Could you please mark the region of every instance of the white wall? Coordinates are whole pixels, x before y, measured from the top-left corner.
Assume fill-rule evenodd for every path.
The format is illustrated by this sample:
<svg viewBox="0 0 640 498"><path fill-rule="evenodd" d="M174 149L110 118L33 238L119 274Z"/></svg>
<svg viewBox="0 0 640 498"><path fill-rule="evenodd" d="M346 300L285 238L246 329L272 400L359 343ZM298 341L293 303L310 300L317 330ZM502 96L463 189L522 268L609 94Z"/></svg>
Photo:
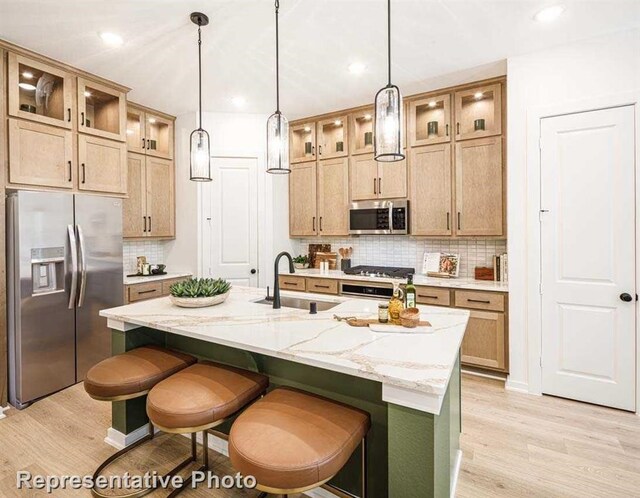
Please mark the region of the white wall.
<svg viewBox="0 0 640 498"><path fill-rule="evenodd" d="M291 250L288 234L288 177L279 175L267 175L265 166L266 150L266 115L230 113L203 113L203 128L210 133L212 161L217 157L258 157L259 255L259 281L261 286L271 285L273 278L273 257L279 250ZM177 161L176 184L176 240L169 243L165 249L165 257L170 271L189 271L201 275L202 220L200 207L202 190L208 185L189 181L189 137L197 122L196 113L178 117L176 124L176 153Z"/></svg>
<svg viewBox="0 0 640 498"><path fill-rule="evenodd" d="M589 109L592 101L632 92L640 92L640 30L636 29L593 39L532 54L511 58L507 62L508 90L508 148L508 235L510 306L510 376L508 386L539 393L540 386L535 374L540 351L540 343L529 339L531 331L538 326L539 309L533 306L539 283L538 237L539 229L536 207L539 197L539 169L536 139L539 134L539 122L531 117L553 113L558 109Z"/></svg>

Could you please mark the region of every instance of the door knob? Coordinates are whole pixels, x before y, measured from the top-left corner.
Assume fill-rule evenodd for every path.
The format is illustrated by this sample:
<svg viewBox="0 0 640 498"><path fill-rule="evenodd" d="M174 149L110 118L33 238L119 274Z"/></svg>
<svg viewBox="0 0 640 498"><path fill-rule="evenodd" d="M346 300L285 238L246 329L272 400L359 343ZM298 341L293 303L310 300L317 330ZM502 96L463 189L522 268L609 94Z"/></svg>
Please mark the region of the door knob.
<svg viewBox="0 0 640 498"><path fill-rule="evenodd" d="M631 302L633 299L633 297L628 293L623 293L619 296L622 301L627 302Z"/></svg>
<svg viewBox="0 0 640 498"><path fill-rule="evenodd" d="M250 272L252 274L256 274L257 272L257 270L255 269L251 269Z"/></svg>

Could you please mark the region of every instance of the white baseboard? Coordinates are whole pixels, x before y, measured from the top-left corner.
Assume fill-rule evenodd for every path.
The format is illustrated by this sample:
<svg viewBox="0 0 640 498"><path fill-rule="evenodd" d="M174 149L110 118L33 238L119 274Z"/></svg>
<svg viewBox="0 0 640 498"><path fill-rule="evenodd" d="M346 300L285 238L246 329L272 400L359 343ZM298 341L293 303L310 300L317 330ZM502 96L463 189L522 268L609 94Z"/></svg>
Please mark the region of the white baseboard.
<svg viewBox="0 0 640 498"><path fill-rule="evenodd" d="M462 458L462 451L458 448L456 455L456 459L454 465L454 467L451 472L451 476L450 497L455 498L458 480L461 466Z"/></svg>
<svg viewBox="0 0 640 498"><path fill-rule="evenodd" d="M124 434L117 430L111 427L107 431L107 435L103 441L119 450L135 442L148 434L148 424L147 424L135 430L128 434ZM158 432L156 428L156 433Z"/></svg>
<svg viewBox="0 0 640 498"><path fill-rule="evenodd" d="M4 412L10 409L10 407L9 405L8 405L4 407L0 407L0 420L7 417L6 416L4 413Z"/></svg>
<svg viewBox="0 0 640 498"><path fill-rule="evenodd" d="M528 383L519 381L513 381L508 378L505 384L505 389L509 391L518 392L529 394Z"/></svg>

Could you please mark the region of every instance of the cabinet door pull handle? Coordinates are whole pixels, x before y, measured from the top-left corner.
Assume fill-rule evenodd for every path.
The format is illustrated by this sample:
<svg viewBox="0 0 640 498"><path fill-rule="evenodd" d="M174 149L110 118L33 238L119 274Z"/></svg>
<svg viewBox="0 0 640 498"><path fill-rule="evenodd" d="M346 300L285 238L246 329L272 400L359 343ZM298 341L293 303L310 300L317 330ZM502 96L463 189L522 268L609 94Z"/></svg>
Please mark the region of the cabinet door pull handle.
<svg viewBox="0 0 640 498"><path fill-rule="evenodd" d="M460 230L461 230L461 214L459 211L457 214L457 229Z"/></svg>
<svg viewBox="0 0 640 498"><path fill-rule="evenodd" d="M323 285L315 284L314 287L317 288L328 289L331 288L327 285Z"/></svg>
<svg viewBox="0 0 640 498"><path fill-rule="evenodd" d="M148 231L151 232L152 232L152 220L151 216L148 217L149 223L149 227Z"/></svg>
<svg viewBox="0 0 640 498"><path fill-rule="evenodd" d="M153 290L139 291L138 290L138 294L146 294L158 292L157 291L156 289L151 289Z"/></svg>
<svg viewBox="0 0 640 498"><path fill-rule="evenodd" d="M82 176L81 183L84 184L86 183L86 172L85 163L82 163L81 166L82 172Z"/></svg>
<svg viewBox="0 0 640 498"><path fill-rule="evenodd" d="M435 299L439 299L439 297L438 296L428 295L424 295L418 294L418 297L423 298Z"/></svg>
<svg viewBox="0 0 640 498"><path fill-rule="evenodd" d="M312 146L312 155L315 155L315 146Z"/></svg>
<svg viewBox="0 0 640 498"><path fill-rule="evenodd" d="M319 219L319 230L322 231L323 231L323 219L322 215Z"/></svg>
<svg viewBox="0 0 640 498"><path fill-rule="evenodd" d="M283 281L283 284L287 285L296 286L296 288L299 284L297 282Z"/></svg>
<svg viewBox="0 0 640 498"><path fill-rule="evenodd" d="M320 155L322 155L322 146L320 145L318 146L319 154Z"/></svg>
<svg viewBox="0 0 640 498"><path fill-rule="evenodd" d="M85 124L85 113L83 112L81 112L81 126L84 126Z"/></svg>
<svg viewBox="0 0 640 498"><path fill-rule="evenodd" d="M150 139L147 139L146 147L149 151L150 149Z"/></svg>
<svg viewBox="0 0 640 498"><path fill-rule="evenodd" d="M375 178L373 179L374 191L374 195L377 194L377 190L376 185L377 179Z"/></svg>
<svg viewBox="0 0 640 498"><path fill-rule="evenodd" d="M68 113L68 117L67 121L70 122L71 122L71 108L69 108L67 109Z"/></svg>
<svg viewBox="0 0 640 498"><path fill-rule="evenodd" d="M316 218L315 215L312 219L312 231L316 232Z"/></svg>
<svg viewBox="0 0 640 498"><path fill-rule="evenodd" d="M450 229L450 212L447 212L446 215L446 228L448 232Z"/></svg>
<svg viewBox="0 0 640 498"><path fill-rule="evenodd" d="M68 177L68 181L71 182L72 180L72 162L70 159L68 162L68 170L69 172Z"/></svg>
<svg viewBox="0 0 640 498"><path fill-rule="evenodd" d="M380 177L378 177L378 193L381 194L382 194L382 178Z"/></svg>
<svg viewBox="0 0 640 498"><path fill-rule="evenodd" d="M486 304L491 304L491 301L487 300L483 300L467 298L467 300L468 302Z"/></svg>
<svg viewBox="0 0 640 498"><path fill-rule="evenodd" d="M147 217L145 216L143 216L144 226L143 232L146 233L147 231Z"/></svg>
<svg viewBox="0 0 640 498"><path fill-rule="evenodd" d="M448 138L449 134L449 124L446 124L446 135Z"/></svg>
<svg viewBox="0 0 640 498"><path fill-rule="evenodd" d="M140 139L142 140L142 149L145 149L145 140L144 138Z"/></svg>
<svg viewBox="0 0 640 498"><path fill-rule="evenodd" d="M460 135L460 124L461 123L457 122L457 135Z"/></svg>

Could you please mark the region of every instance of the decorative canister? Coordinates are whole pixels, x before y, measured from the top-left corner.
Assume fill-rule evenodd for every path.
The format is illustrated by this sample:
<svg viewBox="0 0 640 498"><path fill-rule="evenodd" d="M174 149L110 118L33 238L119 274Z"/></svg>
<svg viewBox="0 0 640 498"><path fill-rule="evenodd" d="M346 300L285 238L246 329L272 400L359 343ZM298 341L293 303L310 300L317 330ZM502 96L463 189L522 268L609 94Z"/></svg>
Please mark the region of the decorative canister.
<svg viewBox="0 0 640 498"><path fill-rule="evenodd" d="M474 122L474 131L481 131L485 130L485 119L479 118L481 119L476 119Z"/></svg>
<svg viewBox="0 0 640 498"><path fill-rule="evenodd" d="M382 303L378 305L378 321L381 323L388 323L389 319L389 307L387 303Z"/></svg>
<svg viewBox="0 0 640 498"><path fill-rule="evenodd" d="M342 141L337 141L336 144L336 152L343 152L344 150L344 142Z"/></svg>
<svg viewBox="0 0 640 498"><path fill-rule="evenodd" d="M431 121L427 123L427 133L429 138L438 136L438 122L436 121Z"/></svg>
<svg viewBox="0 0 640 498"><path fill-rule="evenodd" d="M305 142L305 155L310 156L312 153L312 144L310 141L306 141L308 142Z"/></svg>
<svg viewBox="0 0 640 498"><path fill-rule="evenodd" d="M364 133L364 142L365 146L369 146L373 144L373 133L370 131Z"/></svg>

